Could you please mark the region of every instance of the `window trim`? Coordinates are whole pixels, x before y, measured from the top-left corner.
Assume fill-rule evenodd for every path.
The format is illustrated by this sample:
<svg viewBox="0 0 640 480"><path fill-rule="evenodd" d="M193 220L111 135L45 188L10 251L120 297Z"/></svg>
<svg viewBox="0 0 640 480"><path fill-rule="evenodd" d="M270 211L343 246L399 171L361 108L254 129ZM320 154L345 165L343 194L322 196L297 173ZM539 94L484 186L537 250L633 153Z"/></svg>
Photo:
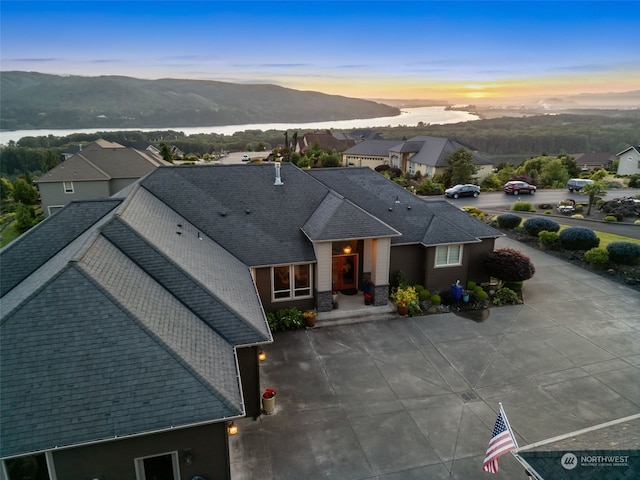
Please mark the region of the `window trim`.
<svg viewBox="0 0 640 480"><path fill-rule="evenodd" d="M298 264L294 264L274 265L270 267L271 295L271 302L280 302L297 300L313 298L313 263L300 263ZM306 266L308 269L308 286L296 288L295 282L289 282L288 296L284 297L276 297L276 293L282 293L288 290L275 290L275 268L289 267L289 278L295 278L295 267ZM308 294L296 295L296 291L301 291L308 290Z"/></svg>
<svg viewBox="0 0 640 480"><path fill-rule="evenodd" d="M444 268L461 266L463 258L464 244L448 244L446 245L440 245L436 246L434 258L434 268ZM439 264L438 261L438 251L442 248L447 248L447 263ZM451 247L458 247L458 257L455 264L451 262Z"/></svg>
<svg viewBox="0 0 640 480"><path fill-rule="evenodd" d="M63 189L65 194L70 194L74 193L74 188L73 181L63 181ZM68 187L69 184L69 189Z"/></svg>

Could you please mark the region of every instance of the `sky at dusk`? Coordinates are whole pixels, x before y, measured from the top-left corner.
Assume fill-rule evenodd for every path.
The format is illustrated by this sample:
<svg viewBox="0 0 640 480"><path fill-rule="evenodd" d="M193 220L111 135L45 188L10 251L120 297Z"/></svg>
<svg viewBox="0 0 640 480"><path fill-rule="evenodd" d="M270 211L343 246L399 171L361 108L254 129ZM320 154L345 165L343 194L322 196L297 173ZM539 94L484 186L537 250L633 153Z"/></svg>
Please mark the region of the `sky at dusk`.
<svg viewBox="0 0 640 480"><path fill-rule="evenodd" d="M510 97L632 91L640 89L640 1L540 1L536 2L440 1L241 1L67 1L0 1L0 70L17 70L66 75L120 75L146 79L178 78L222 81L236 83L270 83L299 90L310 90L353 97L383 99L444 99L455 102L493 100Z"/></svg>

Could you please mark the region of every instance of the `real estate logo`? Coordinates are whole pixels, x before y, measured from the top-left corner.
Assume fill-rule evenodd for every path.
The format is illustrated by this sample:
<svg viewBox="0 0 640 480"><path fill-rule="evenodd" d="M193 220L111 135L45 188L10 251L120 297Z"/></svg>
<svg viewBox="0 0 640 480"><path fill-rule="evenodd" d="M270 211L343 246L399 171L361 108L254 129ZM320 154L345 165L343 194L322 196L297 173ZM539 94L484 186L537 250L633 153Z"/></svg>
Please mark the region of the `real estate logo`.
<svg viewBox="0 0 640 480"><path fill-rule="evenodd" d="M577 465L578 464L576 455L572 453L565 453L561 458L560 462L561 462L562 467L566 469L566 470L570 470L574 469Z"/></svg>
<svg viewBox="0 0 640 480"><path fill-rule="evenodd" d="M579 465L582 467L629 467L629 455L580 455L579 459L574 453L568 452L561 457L560 462L563 468L567 470L571 470L575 468Z"/></svg>

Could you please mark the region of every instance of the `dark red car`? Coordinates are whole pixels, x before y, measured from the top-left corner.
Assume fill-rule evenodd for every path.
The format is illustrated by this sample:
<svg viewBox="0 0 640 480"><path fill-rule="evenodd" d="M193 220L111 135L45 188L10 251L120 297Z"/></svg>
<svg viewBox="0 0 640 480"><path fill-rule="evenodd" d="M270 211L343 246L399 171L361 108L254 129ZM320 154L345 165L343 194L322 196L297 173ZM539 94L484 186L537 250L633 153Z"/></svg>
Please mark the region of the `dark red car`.
<svg viewBox="0 0 640 480"><path fill-rule="evenodd" d="M527 193L532 195L536 192L537 188L536 186L527 183L522 181L511 181L504 184L504 189L505 193L510 194L517 195L521 193Z"/></svg>

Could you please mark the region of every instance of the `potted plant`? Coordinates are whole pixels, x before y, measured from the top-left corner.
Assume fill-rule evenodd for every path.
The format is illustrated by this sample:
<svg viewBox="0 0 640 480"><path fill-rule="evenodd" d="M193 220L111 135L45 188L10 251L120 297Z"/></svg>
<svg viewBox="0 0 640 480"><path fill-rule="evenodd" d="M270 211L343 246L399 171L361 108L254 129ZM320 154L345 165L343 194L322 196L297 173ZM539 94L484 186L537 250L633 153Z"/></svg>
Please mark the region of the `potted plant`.
<svg viewBox="0 0 640 480"><path fill-rule="evenodd" d="M303 315L305 319L305 323L307 327L312 328L315 326L317 316L317 312L313 310L308 310L303 313Z"/></svg>
<svg viewBox="0 0 640 480"><path fill-rule="evenodd" d="M365 305L371 305L372 301L372 295L369 293L364 293L364 301Z"/></svg>
<svg viewBox="0 0 640 480"><path fill-rule="evenodd" d="M396 304L398 311L399 315L407 315L410 304L418 304L418 294L414 287L404 284L402 284L392 290L390 297L392 301Z"/></svg>

